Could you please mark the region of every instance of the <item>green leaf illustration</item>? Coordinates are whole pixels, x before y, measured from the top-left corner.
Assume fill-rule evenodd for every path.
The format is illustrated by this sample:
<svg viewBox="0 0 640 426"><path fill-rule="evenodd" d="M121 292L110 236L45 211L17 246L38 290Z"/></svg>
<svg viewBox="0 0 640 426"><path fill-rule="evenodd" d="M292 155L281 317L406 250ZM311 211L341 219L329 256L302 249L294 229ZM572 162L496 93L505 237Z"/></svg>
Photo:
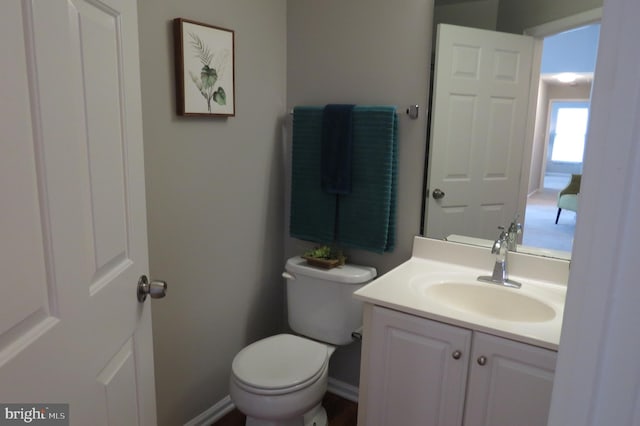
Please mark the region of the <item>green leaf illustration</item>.
<svg viewBox="0 0 640 426"><path fill-rule="evenodd" d="M211 68L206 64L201 71L201 79L203 88L207 89L213 87L218 78L217 73L215 69Z"/></svg>
<svg viewBox="0 0 640 426"><path fill-rule="evenodd" d="M188 33L191 39L189 42L195 52L195 57L199 59L203 66L200 72L199 79L196 73L189 71L192 80L207 103L207 109L211 113L211 100L220 105L226 105L226 94L223 88L219 87L215 91L215 85L218 79L223 77L224 71L230 54L226 48L214 54L198 35L193 33ZM213 65L212 64L214 57L216 59Z"/></svg>
<svg viewBox="0 0 640 426"><path fill-rule="evenodd" d="M226 105L226 94L223 88L219 87L217 91L213 94L213 100L220 105Z"/></svg>
<svg viewBox="0 0 640 426"><path fill-rule="evenodd" d="M190 43L196 52L196 57L200 60L203 65L210 65L213 55L208 47L203 42L198 35L192 33L188 33L191 38Z"/></svg>

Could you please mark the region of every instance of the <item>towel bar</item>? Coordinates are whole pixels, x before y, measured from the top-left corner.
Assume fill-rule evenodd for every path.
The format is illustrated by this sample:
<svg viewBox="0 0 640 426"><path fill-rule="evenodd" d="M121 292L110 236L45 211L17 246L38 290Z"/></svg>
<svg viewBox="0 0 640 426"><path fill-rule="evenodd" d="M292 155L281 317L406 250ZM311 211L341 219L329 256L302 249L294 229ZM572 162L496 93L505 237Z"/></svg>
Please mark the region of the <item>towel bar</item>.
<svg viewBox="0 0 640 426"><path fill-rule="evenodd" d="M419 115L419 108L420 108L418 104L413 104L415 105L410 105L405 111L409 118L413 119L417 119ZM294 112L292 108L289 113L289 115L293 115Z"/></svg>

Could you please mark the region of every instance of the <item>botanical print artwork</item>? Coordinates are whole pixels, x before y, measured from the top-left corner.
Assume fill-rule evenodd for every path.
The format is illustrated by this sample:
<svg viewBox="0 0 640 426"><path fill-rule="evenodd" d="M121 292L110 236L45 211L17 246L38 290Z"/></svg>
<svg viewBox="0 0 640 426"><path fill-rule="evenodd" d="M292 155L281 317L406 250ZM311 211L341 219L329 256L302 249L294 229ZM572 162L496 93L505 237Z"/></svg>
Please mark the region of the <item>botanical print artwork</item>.
<svg viewBox="0 0 640 426"><path fill-rule="evenodd" d="M230 52L226 49L222 49L214 54L211 50L201 39L197 34L190 32L189 35L192 48L196 57L201 62L202 66L198 76L194 71L189 70L191 79L198 89L206 101L208 112L211 112L211 102L212 100L219 105L226 105L226 93L224 89L221 85L216 86L216 82L223 76L229 60ZM213 66L211 62L215 59Z"/></svg>
<svg viewBox="0 0 640 426"><path fill-rule="evenodd" d="M178 115L193 116L235 116L234 35L234 31L177 17L174 21L174 34L176 54L176 107Z"/></svg>

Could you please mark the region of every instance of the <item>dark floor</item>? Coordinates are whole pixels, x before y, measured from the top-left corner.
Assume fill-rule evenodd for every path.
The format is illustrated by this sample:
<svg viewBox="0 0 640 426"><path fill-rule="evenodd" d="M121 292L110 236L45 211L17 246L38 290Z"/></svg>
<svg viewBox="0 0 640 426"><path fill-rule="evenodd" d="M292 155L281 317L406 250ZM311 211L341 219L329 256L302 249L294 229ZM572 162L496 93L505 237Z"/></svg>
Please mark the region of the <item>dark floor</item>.
<svg viewBox="0 0 640 426"><path fill-rule="evenodd" d="M323 401L323 405L327 412L329 426L355 426L357 423L357 404L331 393L326 393ZM213 425L211 426L244 426L245 422L245 416L237 410L233 410Z"/></svg>

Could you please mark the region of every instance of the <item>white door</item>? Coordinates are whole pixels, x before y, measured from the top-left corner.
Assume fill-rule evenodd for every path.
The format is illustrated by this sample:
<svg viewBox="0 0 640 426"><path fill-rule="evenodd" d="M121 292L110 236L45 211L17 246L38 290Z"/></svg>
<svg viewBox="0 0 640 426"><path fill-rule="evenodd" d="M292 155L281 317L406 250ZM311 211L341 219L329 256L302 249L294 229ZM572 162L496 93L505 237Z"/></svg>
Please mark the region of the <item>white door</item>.
<svg viewBox="0 0 640 426"><path fill-rule="evenodd" d="M525 36L440 24L438 28L432 111L431 140L429 149L427 213L427 236L435 238L443 238L452 233L481 238L496 239L498 226L506 226L516 215L527 117L533 46L533 38Z"/></svg>
<svg viewBox="0 0 640 426"><path fill-rule="evenodd" d="M474 333L473 348L468 384L464 426L546 426L550 407L557 353L553 351L480 333Z"/></svg>
<svg viewBox="0 0 640 426"><path fill-rule="evenodd" d="M137 279L148 271L144 184L136 0L3 0L0 6L0 51L3 59L0 83L0 271L0 403L40 404L69 403L71 425L152 425L156 423L151 331L150 302L139 303L136 297Z"/></svg>
<svg viewBox="0 0 640 426"><path fill-rule="evenodd" d="M375 306L372 315L370 331L365 330L369 342L365 350L368 354L366 401L361 401L365 408L363 419L359 414L359 424L370 426L461 426L471 338L471 331Z"/></svg>

